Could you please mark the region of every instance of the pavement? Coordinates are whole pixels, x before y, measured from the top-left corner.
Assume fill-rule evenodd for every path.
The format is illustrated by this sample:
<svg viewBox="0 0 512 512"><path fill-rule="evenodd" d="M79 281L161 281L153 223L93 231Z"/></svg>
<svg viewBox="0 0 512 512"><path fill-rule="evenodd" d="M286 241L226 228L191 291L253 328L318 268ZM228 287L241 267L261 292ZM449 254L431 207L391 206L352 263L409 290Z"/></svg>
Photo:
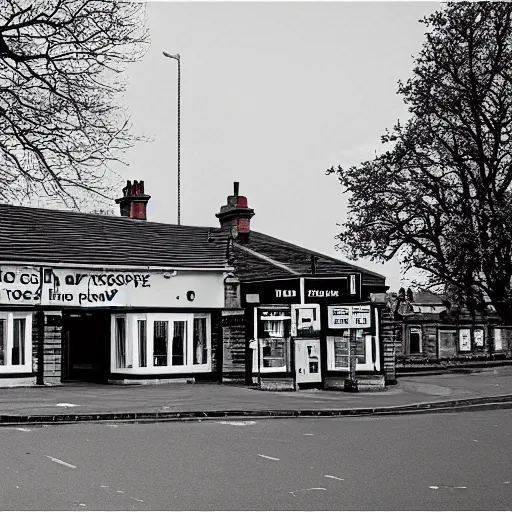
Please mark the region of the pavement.
<svg viewBox="0 0 512 512"><path fill-rule="evenodd" d="M381 391L349 393L343 391L307 390L292 392L271 392L248 387L213 383L175 384L148 386L125 386L86 384L0 389L0 425L31 423L65 423L99 421L155 421L192 420L225 417L300 417L408 414L434 411L475 410L512 408L512 365L463 374L430 375L399 377L398 384Z"/></svg>

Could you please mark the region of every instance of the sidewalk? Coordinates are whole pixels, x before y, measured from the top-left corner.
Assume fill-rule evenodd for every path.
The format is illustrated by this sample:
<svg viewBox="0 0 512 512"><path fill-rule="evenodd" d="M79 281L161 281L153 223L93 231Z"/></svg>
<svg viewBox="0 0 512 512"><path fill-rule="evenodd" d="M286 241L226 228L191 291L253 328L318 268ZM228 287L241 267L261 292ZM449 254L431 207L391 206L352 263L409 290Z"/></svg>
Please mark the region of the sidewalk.
<svg viewBox="0 0 512 512"><path fill-rule="evenodd" d="M351 393L340 391L313 390L293 392L271 392L239 386L215 384L178 384L154 386L120 386L88 384L76 384L51 387L13 388L0 390L0 424L32 422L64 422L106 420L183 419L228 416L300 416L372 414L384 414L443 409L458 409L479 406L483 408L512 407L512 367L501 367L464 375L452 374L429 376L402 377L396 386L391 386L384 391Z"/></svg>

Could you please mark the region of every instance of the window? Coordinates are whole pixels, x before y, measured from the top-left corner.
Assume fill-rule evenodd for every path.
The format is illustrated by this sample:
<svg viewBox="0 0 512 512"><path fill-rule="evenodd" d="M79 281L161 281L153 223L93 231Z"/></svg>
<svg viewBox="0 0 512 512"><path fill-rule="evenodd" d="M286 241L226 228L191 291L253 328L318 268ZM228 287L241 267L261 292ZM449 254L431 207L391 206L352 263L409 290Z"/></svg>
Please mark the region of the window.
<svg viewBox="0 0 512 512"><path fill-rule="evenodd" d="M457 351L456 347L457 339L457 331L453 330L439 330L438 334L439 352L439 357L441 358L452 357L456 356Z"/></svg>
<svg viewBox="0 0 512 512"><path fill-rule="evenodd" d="M154 321L154 337L153 341L154 349L153 353L154 359L154 366L167 366L168 340L168 321Z"/></svg>
<svg viewBox="0 0 512 512"><path fill-rule="evenodd" d="M32 372L32 313L25 314L16 312L0 312L0 373L9 373Z"/></svg>
<svg viewBox="0 0 512 512"><path fill-rule="evenodd" d="M407 331L409 343L409 354L413 355L422 353L422 332L420 327L416 326L407 326Z"/></svg>
<svg viewBox="0 0 512 512"><path fill-rule="evenodd" d="M186 321L174 321L174 330L172 346L172 366L183 365L186 363L186 341L187 337L186 332Z"/></svg>
<svg viewBox="0 0 512 512"><path fill-rule="evenodd" d="M263 371L272 372L281 372L286 371L289 354L291 322L291 310L288 305L287 307L270 308L255 308L255 338L258 342L254 344L253 361L253 372Z"/></svg>
<svg viewBox="0 0 512 512"><path fill-rule="evenodd" d="M166 374L196 372L211 372L210 352L211 348L211 338L210 315L205 313L196 314L188 313L134 313L123 315L112 315L112 321L113 343L111 349L111 370L114 374L122 368L124 373L145 375L152 374Z"/></svg>
<svg viewBox="0 0 512 512"><path fill-rule="evenodd" d="M25 365L25 344L26 322L26 318L15 318L13 321L13 337L12 360L12 365Z"/></svg>
<svg viewBox="0 0 512 512"><path fill-rule="evenodd" d="M329 369L334 370L345 370L349 368L350 364L350 341L351 331L353 331L355 345L356 365L366 365L368 359L371 354L371 341L372 337L369 329L345 329L341 331L339 336L327 336L328 354L331 353L331 357L328 356L329 360Z"/></svg>
<svg viewBox="0 0 512 512"><path fill-rule="evenodd" d="M204 316L204 318L194 318L193 339L193 365L203 364L207 363L208 358L207 347L207 320Z"/></svg>
<svg viewBox="0 0 512 512"><path fill-rule="evenodd" d="M502 333L502 329L498 328L494 328L494 350L497 351L502 351L503 349L503 343L502 339L503 339Z"/></svg>
<svg viewBox="0 0 512 512"><path fill-rule="evenodd" d="M6 320L4 319L0 319L0 365L6 365L7 361L6 360L6 343L7 339L6 334Z"/></svg>
<svg viewBox="0 0 512 512"><path fill-rule="evenodd" d="M139 353L139 367L147 367L147 331L146 320L137 320L138 345Z"/></svg>
<svg viewBox="0 0 512 512"><path fill-rule="evenodd" d="M115 324L116 362L116 368L126 368L126 321L125 317L115 317Z"/></svg>

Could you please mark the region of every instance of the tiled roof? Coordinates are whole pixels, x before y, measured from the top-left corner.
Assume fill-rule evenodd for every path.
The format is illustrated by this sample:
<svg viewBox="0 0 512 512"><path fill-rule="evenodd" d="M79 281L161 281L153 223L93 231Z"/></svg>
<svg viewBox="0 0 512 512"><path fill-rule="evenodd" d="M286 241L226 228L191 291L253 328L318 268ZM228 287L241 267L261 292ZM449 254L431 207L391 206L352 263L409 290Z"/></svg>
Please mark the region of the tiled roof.
<svg viewBox="0 0 512 512"><path fill-rule="evenodd" d="M143 221L120 217L80 213L76 212L23 207L0 204L0 261L13 261L17 262L149 266L175 267L214 268L226 266L227 235L216 228L182 226Z"/></svg>
<svg viewBox="0 0 512 512"><path fill-rule="evenodd" d="M419 290L413 292L413 298L415 304L428 305L443 305L443 300L446 299L444 295L434 293L428 290Z"/></svg>
<svg viewBox="0 0 512 512"><path fill-rule="evenodd" d="M290 277L294 275L311 274L311 255L316 256L316 275L326 275L344 274L357 272L362 274L362 284L368 286L385 286L385 277L379 274L360 267L295 245L259 232L251 231L247 241L238 240L234 245L234 253L235 267L241 280L284 277Z"/></svg>

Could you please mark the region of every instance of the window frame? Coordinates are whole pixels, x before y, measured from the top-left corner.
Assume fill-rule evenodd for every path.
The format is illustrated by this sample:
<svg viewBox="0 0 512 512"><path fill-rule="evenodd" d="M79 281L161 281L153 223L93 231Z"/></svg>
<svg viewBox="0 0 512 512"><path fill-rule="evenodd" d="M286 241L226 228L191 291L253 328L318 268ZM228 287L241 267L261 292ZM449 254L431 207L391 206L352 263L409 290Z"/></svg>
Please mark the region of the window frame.
<svg viewBox="0 0 512 512"><path fill-rule="evenodd" d="M252 351L252 370L253 374L276 373L285 373L289 370L290 362L290 343L292 331L292 310L291 306L258 306L254 308L254 340L257 342L253 344ZM287 316L290 322L289 329L289 336L280 338L284 341L284 366L274 367L263 367L263 344L258 337L258 321L262 319L259 316L259 312L264 311L272 311L270 310L283 311L287 310L289 312L280 316ZM258 349L259 351L259 359L258 356Z"/></svg>
<svg viewBox="0 0 512 512"><path fill-rule="evenodd" d="M372 323L375 327L363 329L371 331L365 335L365 352L366 356L365 363L360 363L356 362L356 372L361 371L375 371L379 372L381 368L379 338L380 340L379 321L379 312L378 308L373 308L373 318ZM348 360L348 366L344 367L336 367L335 364L334 338L341 337L339 333L348 329L330 330L326 337L327 361L327 371L339 371L344 372L349 371L350 360ZM375 346L375 363L372 362L373 350ZM338 332L334 334L337 330Z"/></svg>
<svg viewBox="0 0 512 512"><path fill-rule="evenodd" d="M33 340L32 336L33 320L33 316L32 312L17 312L13 311L7 312L0 312L0 319L5 321L4 354L4 364L0 365L0 374L33 373L33 356L32 352ZM12 365L12 352L14 344L14 319L25 319L24 353L25 359L24 364Z"/></svg>
<svg viewBox="0 0 512 512"><path fill-rule="evenodd" d="M421 325L414 325L405 325L405 329L406 351L406 355L411 356L418 356L423 354L423 330ZM411 343L410 345L411 337L411 329L419 329L419 352L411 352Z"/></svg>
<svg viewBox="0 0 512 512"><path fill-rule="evenodd" d="M437 353L439 359L443 358L456 357L459 353L459 329L455 328L443 328L439 327L437 330L437 347L438 355ZM441 333L446 333L453 333L455 336L455 352L453 355L445 356L441 356Z"/></svg>
<svg viewBox="0 0 512 512"><path fill-rule="evenodd" d="M212 352L211 317L211 313L127 313L122 315L112 314L111 334L111 364L110 370L112 374L156 375L163 374L206 373L212 370ZM123 315L126 319L126 343L131 349L132 367L116 368L116 359L115 318ZM167 366L154 366L154 321L168 321L167 360ZM206 318L206 340L207 362L202 364L193 364L193 338L194 318ZM186 360L184 365L172 365L172 345L175 321L186 321ZM146 321L146 366L139 366L139 321Z"/></svg>

